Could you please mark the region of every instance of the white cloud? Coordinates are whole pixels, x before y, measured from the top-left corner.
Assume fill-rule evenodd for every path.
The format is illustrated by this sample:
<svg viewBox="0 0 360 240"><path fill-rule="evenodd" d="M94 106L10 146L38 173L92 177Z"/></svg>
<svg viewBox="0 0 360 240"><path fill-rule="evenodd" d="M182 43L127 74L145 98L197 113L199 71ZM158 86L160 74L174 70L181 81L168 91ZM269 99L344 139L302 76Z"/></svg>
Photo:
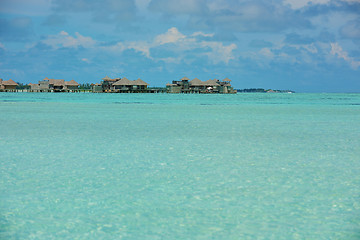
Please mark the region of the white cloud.
<svg viewBox="0 0 360 240"><path fill-rule="evenodd" d="M220 42L206 42L204 41L199 44L203 47L209 47L212 51L207 52L206 55L209 57L212 62L216 64L220 62L223 62L227 64L230 60L235 59L232 52L238 47L234 44L231 44L227 46L225 46Z"/></svg>
<svg viewBox="0 0 360 240"><path fill-rule="evenodd" d="M119 42L115 45L111 46L102 47L102 49L114 52L122 52L128 49L132 49L141 53L148 58L157 61L163 61L169 63L177 63L181 62L181 59L187 59L187 62L200 56L207 56L212 63L216 64L222 62L227 64L230 60L235 59L233 52L237 47L235 44L225 45L221 42L200 40L195 37L200 36L212 37L215 34L209 34L201 32L197 32L189 35L182 34L176 27L172 27L165 33L157 35L153 40L148 42L144 41ZM167 47L163 56L155 58L151 55L151 49L161 47L168 44L173 44ZM192 53L196 50L200 51L200 53ZM177 57L171 56L175 54Z"/></svg>
<svg viewBox="0 0 360 240"><path fill-rule="evenodd" d="M311 44L303 45L303 48L307 50L309 52L314 54L319 52L318 51L318 50L314 44L313 43Z"/></svg>
<svg viewBox="0 0 360 240"><path fill-rule="evenodd" d="M80 33L76 32L74 37L70 35L66 32L62 31L56 35L52 35L48 36L48 38L42 41L44 43L56 49L61 47L68 48L77 48L79 47L90 48L96 45L96 41L89 37L82 36Z"/></svg>
<svg viewBox="0 0 360 240"><path fill-rule="evenodd" d="M270 50L272 49L266 48L262 48L259 52L259 54L271 59L274 58L275 54Z"/></svg>
<svg viewBox="0 0 360 240"><path fill-rule="evenodd" d="M131 42L127 44L127 48L130 49L134 49L136 51L141 53L145 56L149 58L151 58L150 53L150 47L147 42L141 41L137 42Z"/></svg>
<svg viewBox="0 0 360 240"><path fill-rule="evenodd" d="M259 64L268 67L270 62L276 63L295 64L309 64L316 65L319 57L323 54L317 45L313 43L309 44L287 44L283 42L279 42L277 43L273 42L273 47L265 47L256 52L252 52L244 53L243 55L253 60Z"/></svg>
<svg viewBox="0 0 360 240"><path fill-rule="evenodd" d="M358 69L356 68L360 67L360 61L357 61L353 58L349 56L348 57L348 53L342 49L342 47L337 43L331 43L331 54L338 57L339 58L344 60L350 64L353 69Z"/></svg>
<svg viewBox="0 0 360 240"><path fill-rule="evenodd" d="M87 37L83 36L77 32L75 34L77 38L76 45L81 46L88 48L94 46L96 42L96 41L91 38L92 37Z"/></svg>
<svg viewBox="0 0 360 240"><path fill-rule="evenodd" d="M157 60L163 61L167 63L174 63L178 64L182 61L181 60L178 56L178 58L170 57L166 57L168 58L160 58Z"/></svg>
<svg viewBox="0 0 360 240"><path fill-rule="evenodd" d="M234 59L233 52L237 47L234 43L227 46L224 46L222 42L198 40L196 37L201 36L208 37L212 37L215 35L211 32L210 34L201 32L196 32L188 36L183 34L176 29L178 28L172 27L165 34L161 34L156 37L152 46L155 47L168 43L174 44L173 51L180 52L180 56L181 54L187 51L191 51L196 49L200 49L204 52L198 55L205 55L215 64L222 62L227 63L232 59ZM182 56L189 58L189 54L184 54L187 56ZM173 58L167 58L168 60L173 61Z"/></svg>
<svg viewBox="0 0 360 240"><path fill-rule="evenodd" d="M213 33L209 34L208 34L201 32L196 32L191 35L191 36L195 37L199 36L206 37L212 37L215 35Z"/></svg>
<svg viewBox="0 0 360 240"><path fill-rule="evenodd" d="M155 43L159 45L161 45L169 43L174 43L178 42L178 41L186 38L186 36L180 33L177 28L173 27L169 29L168 30L166 33L158 35L155 39Z"/></svg>
<svg viewBox="0 0 360 240"><path fill-rule="evenodd" d="M136 50L134 51L139 52L141 53L148 58L152 59L151 58L150 53L150 47L148 43L144 41L140 41L136 42L135 41L133 42L118 42L116 45L103 47L101 49L107 50L113 52L118 52L120 53L126 50L131 49Z"/></svg>
<svg viewBox="0 0 360 240"><path fill-rule="evenodd" d="M111 51L112 52L121 52L126 50L127 48L123 42L118 42L116 45L101 47L102 49Z"/></svg>

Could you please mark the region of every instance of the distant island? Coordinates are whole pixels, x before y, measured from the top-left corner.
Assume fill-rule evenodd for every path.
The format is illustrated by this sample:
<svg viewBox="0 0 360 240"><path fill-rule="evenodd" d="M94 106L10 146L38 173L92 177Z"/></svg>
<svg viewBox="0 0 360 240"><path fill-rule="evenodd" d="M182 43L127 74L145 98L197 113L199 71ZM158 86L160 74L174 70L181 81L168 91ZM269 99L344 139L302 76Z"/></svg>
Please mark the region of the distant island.
<svg viewBox="0 0 360 240"><path fill-rule="evenodd" d="M251 88L247 89L237 89L238 94L239 92L246 93L295 93L295 91L291 90L275 90L271 89L255 88Z"/></svg>

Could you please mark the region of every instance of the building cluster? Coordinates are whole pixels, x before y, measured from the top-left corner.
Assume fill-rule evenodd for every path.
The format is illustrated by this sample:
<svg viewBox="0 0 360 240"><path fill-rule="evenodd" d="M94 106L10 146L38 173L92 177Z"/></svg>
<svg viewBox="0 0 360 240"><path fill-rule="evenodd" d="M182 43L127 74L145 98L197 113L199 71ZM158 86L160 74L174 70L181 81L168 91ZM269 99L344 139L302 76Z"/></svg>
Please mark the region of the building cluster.
<svg viewBox="0 0 360 240"><path fill-rule="evenodd" d="M101 83L93 84L92 87L92 91L95 92L102 92L123 93L140 93L147 92L147 87L149 84L140 79L134 80L130 80L125 77L123 78L118 78L112 79L107 76L102 79Z"/></svg>
<svg viewBox="0 0 360 240"><path fill-rule="evenodd" d="M191 80L186 77L183 78L178 81L172 81L172 83L166 84L166 88L148 88L149 84L140 79L134 80L130 80L125 77L121 78L116 78L112 79L107 76L102 79L101 83L91 84L91 89L87 90L96 93L155 93L159 92L174 93L215 93L226 94L237 93L230 84L231 80L227 78L221 81L217 79L202 81L197 78ZM67 81L63 79L49 79L47 77L35 84L28 84L27 88L29 92L80 92L79 85L75 80ZM0 91L17 91L18 84L12 80L4 81L0 78Z"/></svg>
<svg viewBox="0 0 360 240"><path fill-rule="evenodd" d="M66 81L63 79L50 79L46 77L46 78L38 82L38 84L29 84L30 86L30 91L33 92L77 92L79 87L79 85L76 81L72 80L70 81Z"/></svg>
<svg viewBox="0 0 360 240"><path fill-rule="evenodd" d="M2 81L4 80L0 78L0 91L7 91L11 92L16 91L16 87L19 85L11 79L10 79L6 81Z"/></svg>
<svg viewBox="0 0 360 240"><path fill-rule="evenodd" d="M236 93L236 90L234 90L230 83L230 79L226 78L222 81L215 79L212 80L202 81L197 78L194 79L190 81L186 76L179 81L173 81L170 85L170 83L166 85L167 92L170 93L220 93L224 94L231 93Z"/></svg>

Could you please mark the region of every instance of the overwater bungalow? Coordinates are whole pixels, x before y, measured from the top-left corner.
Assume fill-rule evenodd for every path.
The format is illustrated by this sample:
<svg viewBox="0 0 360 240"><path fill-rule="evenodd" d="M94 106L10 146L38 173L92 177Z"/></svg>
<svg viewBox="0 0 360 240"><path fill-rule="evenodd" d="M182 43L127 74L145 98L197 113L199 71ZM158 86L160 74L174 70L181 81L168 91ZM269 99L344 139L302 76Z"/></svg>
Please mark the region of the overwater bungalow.
<svg viewBox="0 0 360 240"><path fill-rule="evenodd" d="M3 81L3 79L0 79L0 91L7 92L15 92L18 85L16 82L11 79L7 80L8 81Z"/></svg>
<svg viewBox="0 0 360 240"><path fill-rule="evenodd" d="M91 84L91 89L93 93L98 93L103 92L103 88L101 83L97 83L95 84Z"/></svg>
<svg viewBox="0 0 360 240"><path fill-rule="evenodd" d="M166 84L167 93L188 93L190 92L189 85L189 81L190 79L186 77L184 77L178 81L174 80L170 85L170 83Z"/></svg>
<svg viewBox="0 0 360 240"><path fill-rule="evenodd" d="M45 79L41 80L40 80L38 84L29 84L30 86L30 91L33 92L77 92L79 87L79 85L75 80L67 81L63 80L65 79L50 79L46 77Z"/></svg>
<svg viewBox="0 0 360 240"><path fill-rule="evenodd" d="M72 81L65 81L65 86L66 90L71 91L77 91L79 87L79 84L74 80L70 80Z"/></svg>
<svg viewBox="0 0 360 240"><path fill-rule="evenodd" d="M100 84L93 84L92 87L92 91L95 92L103 92L124 93L139 93L148 92L147 87L149 84L140 79L134 80L130 80L125 77L123 78L118 78L112 79L107 76L106 76Z"/></svg>
<svg viewBox="0 0 360 240"><path fill-rule="evenodd" d="M195 78L189 82L190 79L186 78L188 77L184 77L179 81L173 81L170 85L170 83L166 85L167 93L219 93L223 94L232 93L236 93L236 90L234 90L230 83L230 79L226 78L222 81L215 79L211 80L203 81L197 78Z"/></svg>
<svg viewBox="0 0 360 240"><path fill-rule="evenodd" d="M119 78L112 79L107 76L103 78L101 84L102 88L101 92L111 92L112 85L119 80L121 79Z"/></svg>

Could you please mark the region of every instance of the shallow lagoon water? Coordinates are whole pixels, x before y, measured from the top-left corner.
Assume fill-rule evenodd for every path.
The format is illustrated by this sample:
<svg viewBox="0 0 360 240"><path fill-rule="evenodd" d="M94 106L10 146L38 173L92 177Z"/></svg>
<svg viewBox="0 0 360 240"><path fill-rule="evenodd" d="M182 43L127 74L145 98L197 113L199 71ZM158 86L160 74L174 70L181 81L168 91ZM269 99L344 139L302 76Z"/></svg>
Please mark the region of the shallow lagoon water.
<svg viewBox="0 0 360 240"><path fill-rule="evenodd" d="M1 148L0 171L0 239L360 239L360 94L247 94L225 95L113 94L0 93L0 142Z"/></svg>

